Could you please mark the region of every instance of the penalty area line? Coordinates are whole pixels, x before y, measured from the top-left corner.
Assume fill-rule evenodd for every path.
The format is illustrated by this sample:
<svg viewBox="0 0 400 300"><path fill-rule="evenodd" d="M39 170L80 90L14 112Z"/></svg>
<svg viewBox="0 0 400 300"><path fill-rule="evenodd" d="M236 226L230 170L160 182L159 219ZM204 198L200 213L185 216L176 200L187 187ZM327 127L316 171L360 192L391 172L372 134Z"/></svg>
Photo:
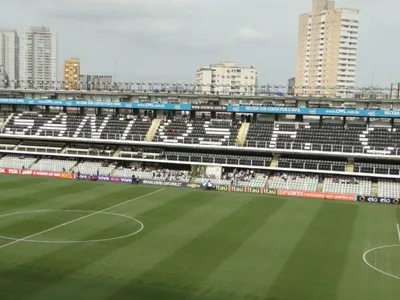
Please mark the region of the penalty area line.
<svg viewBox="0 0 400 300"><path fill-rule="evenodd" d="M399 241L400 244L400 224L397 224L396 228L397 226L397 230Z"/></svg>
<svg viewBox="0 0 400 300"><path fill-rule="evenodd" d="M95 215L100 214L110 209L113 209L128 203L136 201L148 196L155 194L164 190L166 188L162 188L155 191L148 193L145 194L135 198L131 199L125 201L99 211L96 211L92 213L63 223L42 231L24 237L5 244L0 246L0 249L8 247L15 244L35 237L40 235L54 230L68 225L88 218Z"/></svg>

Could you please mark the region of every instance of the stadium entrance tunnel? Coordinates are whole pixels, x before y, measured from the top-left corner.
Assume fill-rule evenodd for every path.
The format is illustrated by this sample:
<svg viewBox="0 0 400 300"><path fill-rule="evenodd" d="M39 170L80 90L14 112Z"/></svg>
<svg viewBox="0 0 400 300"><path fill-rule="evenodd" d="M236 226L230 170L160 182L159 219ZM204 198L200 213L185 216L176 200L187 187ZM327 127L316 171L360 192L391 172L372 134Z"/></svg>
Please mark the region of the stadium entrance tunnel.
<svg viewBox="0 0 400 300"><path fill-rule="evenodd" d="M0 215L0 241L7 242L34 243L60 244L83 243L93 243L108 242L131 237L142 231L144 227L143 223L139 220L130 216L121 214L103 211L69 210L37 210L35 211L23 211Z"/></svg>

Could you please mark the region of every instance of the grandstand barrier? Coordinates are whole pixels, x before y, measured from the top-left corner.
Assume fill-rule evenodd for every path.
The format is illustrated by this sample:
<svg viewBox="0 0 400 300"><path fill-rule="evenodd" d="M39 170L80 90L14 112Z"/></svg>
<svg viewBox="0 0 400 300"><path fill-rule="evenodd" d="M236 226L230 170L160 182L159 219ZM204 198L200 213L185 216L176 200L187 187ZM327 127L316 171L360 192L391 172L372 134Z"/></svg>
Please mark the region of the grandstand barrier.
<svg viewBox="0 0 400 300"><path fill-rule="evenodd" d="M277 190L277 195L282 196L287 196L305 198L324 199L329 200L350 201L356 201L356 196L352 194L338 194L334 193L314 192L307 191L291 190Z"/></svg>
<svg viewBox="0 0 400 300"><path fill-rule="evenodd" d="M20 169L4 168L0 168L0 174L19 175L27 176L42 177L48 177L64 179L73 179L74 177L75 176L71 173L67 172L56 172L42 171L32 170Z"/></svg>
<svg viewBox="0 0 400 300"><path fill-rule="evenodd" d="M358 195L356 200L358 201L356 202L376 203L379 204L385 204L400 205L400 199L398 198L392 198L380 197L366 196L362 196Z"/></svg>

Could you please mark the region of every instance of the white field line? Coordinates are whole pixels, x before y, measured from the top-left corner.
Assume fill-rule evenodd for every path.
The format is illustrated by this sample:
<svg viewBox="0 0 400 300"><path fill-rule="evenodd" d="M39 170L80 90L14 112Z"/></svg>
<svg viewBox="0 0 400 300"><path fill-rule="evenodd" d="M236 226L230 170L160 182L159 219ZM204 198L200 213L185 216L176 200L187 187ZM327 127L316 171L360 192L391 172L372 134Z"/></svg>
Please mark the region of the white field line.
<svg viewBox="0 0 400 300"><path fill-rule="evenodd" d="M164 190L166 188L162 188L162 189L157 190L140 196L117 204L107 208L92 213L72 220L58 225L48 229L42 231L13 241L0 246L0 249L5 248L12 245L17 243L40 235L65 226L79 221L101 213L106 211L107 210L116 208L123 205L143 198L159 192Z"/></svg>
<svg viewBox="0 0 400 300"><path fill-rule="evenodd" d="M400 277L398 276L385 271L378 268L372 264L367 260L367 255L372 252L374 252L377 250L388 248L391 248L400 247L400 245L396 244L397 245L389 245L377 247L370 249L365 252L364 251L363 258L364 262L371 268L380 273L396 279L400 280Z"/></svg>
<svg viewBox="0 0 400 300"><path fill-rule="evenodd" d="M397 230L399 241L400 244L400 224L397 224Z"/></svg>

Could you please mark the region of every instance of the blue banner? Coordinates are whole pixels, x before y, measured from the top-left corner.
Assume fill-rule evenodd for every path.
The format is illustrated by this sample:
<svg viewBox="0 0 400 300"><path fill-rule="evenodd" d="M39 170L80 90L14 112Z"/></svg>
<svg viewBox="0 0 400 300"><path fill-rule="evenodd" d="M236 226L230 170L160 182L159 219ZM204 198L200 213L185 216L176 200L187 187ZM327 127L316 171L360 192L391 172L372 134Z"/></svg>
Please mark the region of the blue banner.
<svg viewBox="0 0 400 300"><path fill-rule="evenodd" d="M291 107L259 106L227 105L227 112L248 113L271 114L313 115L320 116L362 117L387 118L400 118L400 110L379 110L357 109L323 108ZM146 109L151 110L165 110L188 111L192 110L192 104L179 104L148 102L122 102L106 100L66 100L48 99L0 98L0 104L21 105L57 106L66 107L85 107L108 108Z"/></svg>
<svg viewBox="0 0 400 300"><path fill-rule="evenodd" d="M90 100L68 100L46 99L27 99L5 98L0 98L0 104L23 105L55 106L72 107L87 107L110 108L118 108L141 109L168 110L191 111L191 104L173 104L167 103L145 102L122 102L112 101Z"/></svg>
<svg viewBox="0 0 400 300"><path fill-rule="evenodd" d="M356 109L325 108L317 108L295 107L285 107L263 106L240 106L228 105L227 112L249 113L272 114L284 114L305 115L326 116L361 117L389 118L400 118L400 110L378 110Z"/></svg>

